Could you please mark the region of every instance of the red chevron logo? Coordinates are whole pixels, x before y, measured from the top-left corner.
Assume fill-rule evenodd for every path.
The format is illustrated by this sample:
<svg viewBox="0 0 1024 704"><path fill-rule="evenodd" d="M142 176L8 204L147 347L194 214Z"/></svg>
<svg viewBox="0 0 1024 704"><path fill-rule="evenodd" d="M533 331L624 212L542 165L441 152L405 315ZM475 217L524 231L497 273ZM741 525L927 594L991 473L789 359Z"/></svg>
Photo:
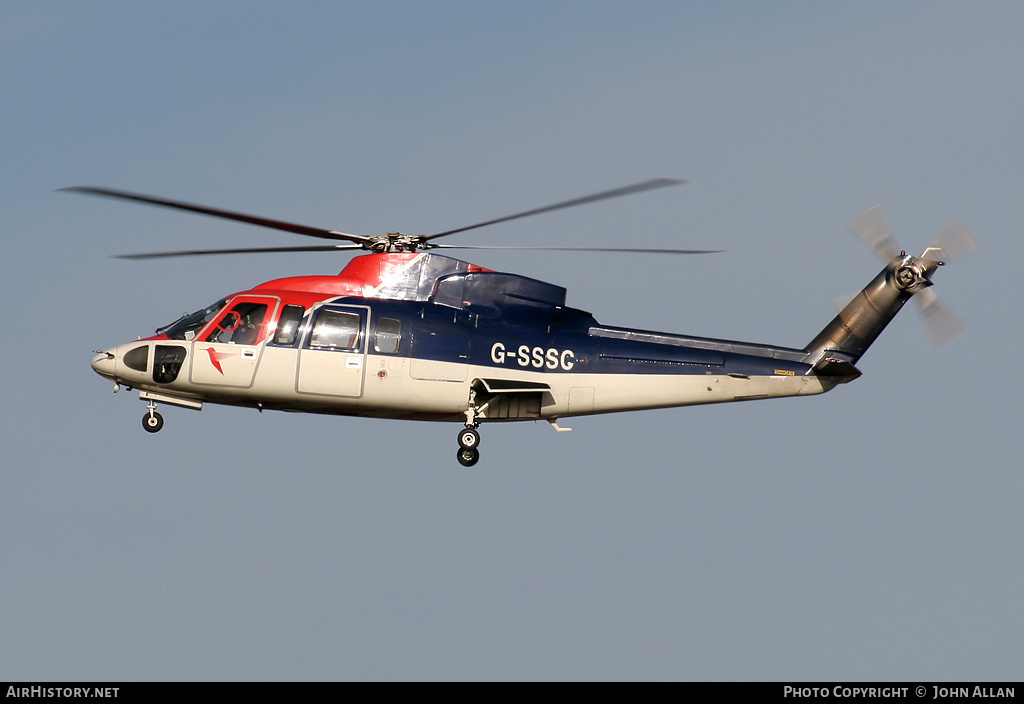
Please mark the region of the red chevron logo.
<svg viewBox="0 0 1024 704"><path fill-rule="evenodd" d="M234 353L218 352L213 348L206 348L206 350L209 354L212 365L223 375L224 373L220 363L221 360L234 356Z"/></svg>

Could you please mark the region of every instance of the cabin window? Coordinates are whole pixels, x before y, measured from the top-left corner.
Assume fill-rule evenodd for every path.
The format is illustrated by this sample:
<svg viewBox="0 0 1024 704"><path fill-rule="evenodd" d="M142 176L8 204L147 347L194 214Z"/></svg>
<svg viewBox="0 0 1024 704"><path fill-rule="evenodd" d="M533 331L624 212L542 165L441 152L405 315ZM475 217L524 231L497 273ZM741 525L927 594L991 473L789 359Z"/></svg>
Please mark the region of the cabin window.
<svg viewBox="0 0 1024 704"><path fill-rule="evenodd" d="M321 310L315 323L309 343L310 347L354 351L358 349L361 329L361 318L360 314L330 310Z"/></svg>
<svg viewBox="0 0 1024 704"><path fill-rule="evenodd" d="M296 339L301 321L305 311L304 307L297 305L286 305L280 317L273 339L273 344L278 345L289 346L293 345Z"/></svg>
<svg viewBox="0 0 1024 704"><path fill-rule="evenodd" d="M207 336L204 341L218 343L228 343L244 345L253 345L258 342L261 329L268 307L266 303L242 302L237 304L217 322L213 329Z"/></svg>
<svg viewBox="0 0 1024 704"><path fill-rule="evenodd" d="M153 377L155 382L167 384L175 381L186 358L187 352L185 347L156 345L154 355L154 366Z"/></svg>
<svg viewBox="0 0 1024 704"><path fill-rule="evenodd" d="M380 353L393 354L398 352L401 339L401 320L386 317L382 317L377 319L375 327L375 334L374 351Z"/></svg>

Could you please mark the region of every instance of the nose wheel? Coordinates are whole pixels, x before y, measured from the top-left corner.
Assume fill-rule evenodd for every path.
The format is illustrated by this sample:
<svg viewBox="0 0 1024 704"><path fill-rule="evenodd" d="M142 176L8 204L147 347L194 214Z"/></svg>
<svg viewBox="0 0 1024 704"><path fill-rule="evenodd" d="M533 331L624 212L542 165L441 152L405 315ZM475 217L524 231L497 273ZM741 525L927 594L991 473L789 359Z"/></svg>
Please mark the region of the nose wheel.
<svg viewBox="0 0 1024 704"><path fill-rule="evenodd" d="M147 407L147 413L143 416L142 421L143 428L148 432L155 433L161 430L164 424L164 420L161 414L156 411L157 405L151 402Z"/></svg>
<svg viewBox="0 0 1024 704"><path fill-rule="evenodd" d="M480 435L476 428L468 425L458 434L459 449L457 453L457 460L462 466L469 467L474 466L479 460L479 453L478 446L480 442Z"/></svg>
<svg viewBox="0 0 1024 704"><path fill-rule="evenodd" d="M142 419L142 424L145 430L151 433L155 433L162 429L164 422L163 416L154 410L145 414Z"/></svg>

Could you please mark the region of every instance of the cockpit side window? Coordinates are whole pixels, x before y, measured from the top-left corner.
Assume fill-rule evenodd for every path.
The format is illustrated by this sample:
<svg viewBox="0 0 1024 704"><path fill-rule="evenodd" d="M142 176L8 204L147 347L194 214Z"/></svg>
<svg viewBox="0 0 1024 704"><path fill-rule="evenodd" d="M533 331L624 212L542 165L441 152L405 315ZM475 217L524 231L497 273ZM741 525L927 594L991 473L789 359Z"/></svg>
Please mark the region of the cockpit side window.
<svg viewBox="0 0 1024 704"><path fill-rule="evenodd" d="M219 343L230 343L244 345L255 345L259 340L262 326L268 307L266 303L240 302L235 305L220 319L206 336L205 341Z"/></svg>
<svg viewBox="0 0 1024 704"><path fill-rule="evenodd" d="M227 303L227 299L223 299L208 307L184 316L170 325L157 329L157 334L166 334L169 339L182 340L192 340L201 328L217 316Z"/></svg>

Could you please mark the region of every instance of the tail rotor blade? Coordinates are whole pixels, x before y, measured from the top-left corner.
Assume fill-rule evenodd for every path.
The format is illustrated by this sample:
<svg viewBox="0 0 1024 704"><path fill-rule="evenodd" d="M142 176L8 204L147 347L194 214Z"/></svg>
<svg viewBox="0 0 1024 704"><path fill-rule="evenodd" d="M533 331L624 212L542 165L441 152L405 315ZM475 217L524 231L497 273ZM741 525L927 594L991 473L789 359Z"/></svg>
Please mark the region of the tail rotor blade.
<svg viewBox="0 0 1024 704"><path fill-rule="evenodd" d="M859 292L852 292L833 299L833 304L837 312L840 313L856 298Z"/></svg>
<svg viewBox="0 0 1024 704"><path fill-rule="evenodd" d="M950 340L963 330L966 325L965 321L948 307L939 301L937 295L930 289L925 289L915 296L927 327L934 346L939 346Z"/></svg>
<svg viewBox="0 0 1024 704"><path fill-rule="evenodd" d="M936 294L929 288L918 293L916 298L934 346L941 345L953 338L966 326L966 322L947 306L940 302ZM938 249L942 261L949 262L976 252L978 248L973 236L960 221L954 219L950 224L933 242L933 247Z"/></svg>
<svg viewBox="0 0 1024 704"><path fill-rule="evenodd" d="M876 205L858 216L849 226L850 230L863 242L884 260L888 262L898 255L898 251L893 240L888 223L881 205Z"/></svg>
<svg viewBox="0 0 1024 704"><path fill-rule="evenodd" d="M978 248L973 236L959 220L954 219L935 241L933 245L942 250L945 261L951 261L976 252Z"/></svg>

